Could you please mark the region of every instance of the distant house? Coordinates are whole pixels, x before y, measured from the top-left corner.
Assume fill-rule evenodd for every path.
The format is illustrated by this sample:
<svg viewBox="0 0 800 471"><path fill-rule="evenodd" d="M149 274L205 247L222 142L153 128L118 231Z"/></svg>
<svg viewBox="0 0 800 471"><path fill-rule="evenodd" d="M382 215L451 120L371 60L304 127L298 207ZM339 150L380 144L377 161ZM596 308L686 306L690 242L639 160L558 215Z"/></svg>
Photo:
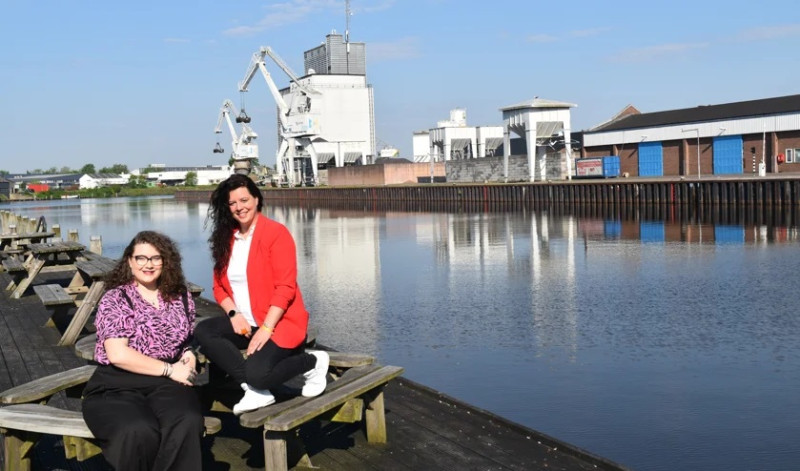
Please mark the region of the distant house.
<svg viewBox="0 0 800 471"><path fill-rule="evenodd" d="M79 174L16 174L8 176L8 179L14 183L14 192L20 191L21 185L24 182L26 187L34 182L42 184L47 184L50 190L74 188L78 187L78 181L81 175Z"/></svg>
<svg viewBox="0 0 800 471"><path fill-rule="evenodd" d="M14 183L10 181L0 177L0 198L4 197L6 199L10 199L12 193L14 188Z"/></svg>
<svg viewBox="0 0 800 471"><path fill-rule="evenodd" d="M37 193L49 191L50 187L51 186L45 183L30 183L26 185L26 189L32 192Z"/></svg>
<svg viewBox="0 0 800 471"><path fill-rule="evenodd" d="M150 171L145 174L148 182L153 182L164 185L181 185L185 183L187 172L195 172L197 176L197 185L210 185L219 183L229 177L233 172L233 166L218 166L176 167L172 167L151 165Z"/></svg>
<svg viewBox="0 0 800 471"><path fill-rule="evenodd" d="M79 185L80 189L92 189L101 187L105 187L113 185L126 185L129 181L129 175L123 175L104 173L99 174L84 174L79 179Z"/></svg>

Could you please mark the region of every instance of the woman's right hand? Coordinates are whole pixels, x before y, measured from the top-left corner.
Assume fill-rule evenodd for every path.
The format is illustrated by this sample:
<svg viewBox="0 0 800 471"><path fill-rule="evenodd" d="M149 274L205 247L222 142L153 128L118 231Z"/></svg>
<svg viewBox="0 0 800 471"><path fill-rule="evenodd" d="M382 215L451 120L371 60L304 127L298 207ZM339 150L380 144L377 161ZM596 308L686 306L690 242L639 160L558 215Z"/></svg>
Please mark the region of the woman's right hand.
<svg viewBox="0 0 800 471"><path fill-rule="evenodd" d="M183 362L180 360L170 365L172 366L172 371L169 378L175 381L188 386L193 386L196 376L196 372L194 366L190 364L192 362Z"/></svg>
<svg viewBox="0 0 800 471"><path fill-rule="evenodd" d="M241 313L237 313L231 318L231 322L233 330L237 335L242 335L248 338L251 336L251 327L249 323L245 317Z"/></svg>

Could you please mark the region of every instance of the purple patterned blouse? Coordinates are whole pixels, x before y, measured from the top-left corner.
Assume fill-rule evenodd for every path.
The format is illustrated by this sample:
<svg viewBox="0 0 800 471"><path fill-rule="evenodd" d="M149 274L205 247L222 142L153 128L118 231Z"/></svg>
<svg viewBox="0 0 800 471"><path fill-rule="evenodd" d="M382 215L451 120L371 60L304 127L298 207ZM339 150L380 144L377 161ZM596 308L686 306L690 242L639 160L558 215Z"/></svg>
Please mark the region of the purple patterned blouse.
<svg viewBox="0 0 800 471"><path fill-rule="evenodd" d="M184 308L183 299L179 297L167 305L159 293L159 308L154 307L143 299L133 283L107 290L99 302L95 322L97 330L97 342L95 348L95 361L104 365L110 364L104 345L105 340L112 338L129 338L128 346L143 354L156 359L165 360L176 358L185 349L192 334L196 314L194 302L191 295L188 296L188 315ZM129 298L130 304L122 293L123 289Z"/></svg>

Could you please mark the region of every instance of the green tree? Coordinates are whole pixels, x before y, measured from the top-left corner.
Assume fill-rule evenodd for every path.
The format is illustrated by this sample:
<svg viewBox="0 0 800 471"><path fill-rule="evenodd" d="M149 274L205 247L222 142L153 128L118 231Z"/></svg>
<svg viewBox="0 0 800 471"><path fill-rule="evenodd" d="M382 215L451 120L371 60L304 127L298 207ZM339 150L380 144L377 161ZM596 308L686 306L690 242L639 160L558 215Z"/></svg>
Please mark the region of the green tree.
<svg viewBox="0 0 800 471"><path fill-rule="evenodd" d="M133 188L144 188L147 186L146 181L146 177L143 175L131 175L129 179L128 185Z"/></svg>
<svg viewBox="0 0 800 471"><path fill-rule="evenodd" d="M65 174L74 173L76 173L68 166L64 166L60 169L59 173Z"/></svg>
<svg viewBox="0 0 800 471"><path fill-rule="evenodd" d="M125 174L129 173L129 170L126 164L115 164L110 167L104 167L100 169L99 173Z"/></svg>
<svg viewBox="0 0 800 471"><path fill-rule="evenodd" d="M80 169L79 173L86 174L95 174L98 172L96 172L94 164L88 163L87 163Z"/></svg>
<svg viewBox="0 0 800 471"><path fill-rule="evenodd" d="M184 181L185 186L196 186L197 184L197 172L191 171L190 171L186 173L185 182Z"/></svg>
<svg viewBox="0 0 800 471"><path fill-rule="evenodd" d="M6 170L0 170L0 176L6 176L10 174L10 172Z"/></svg>

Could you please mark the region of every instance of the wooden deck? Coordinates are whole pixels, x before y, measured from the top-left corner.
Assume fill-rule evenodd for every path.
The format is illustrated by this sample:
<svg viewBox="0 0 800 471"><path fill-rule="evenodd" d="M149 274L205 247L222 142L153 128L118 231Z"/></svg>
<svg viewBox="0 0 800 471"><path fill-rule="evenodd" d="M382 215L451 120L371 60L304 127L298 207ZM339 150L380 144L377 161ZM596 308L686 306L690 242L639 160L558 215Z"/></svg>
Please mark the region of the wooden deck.
<svg viewBox="0 0 800 471"><path fill-rule="evenodd" d="M380 446L369 445L359 425L339 424L315 421L301 427L299 431L315 469L333 470L436 469L527 470L619 470L625 468L564 443L453 399L404 378L390 382L385 391L388 444ZM61 334L56 328L44 326L51 314L31 290L19 299L11 299L6 291L0 297L0 391L40 377L83 365L87 362L76 356L71 346L57 346ZM241 470L264 469L261 430L242 428L232 414L211 412L223 420L222 432L204 439L204 470ZM50 436L40 441L35 454L34 470L109 470L101 456L82 462L65 459L60 438ZM62 393L51 399L51 405L76 410L80 408L80 399ZM212 315L220 311L215 306L201 299L198 303L198 314ZM56 319L56 324L63 329L66 321ZM9 275L2 273L0 281L5 282ZM53 282L55 273L45 281Z"/></svg>

